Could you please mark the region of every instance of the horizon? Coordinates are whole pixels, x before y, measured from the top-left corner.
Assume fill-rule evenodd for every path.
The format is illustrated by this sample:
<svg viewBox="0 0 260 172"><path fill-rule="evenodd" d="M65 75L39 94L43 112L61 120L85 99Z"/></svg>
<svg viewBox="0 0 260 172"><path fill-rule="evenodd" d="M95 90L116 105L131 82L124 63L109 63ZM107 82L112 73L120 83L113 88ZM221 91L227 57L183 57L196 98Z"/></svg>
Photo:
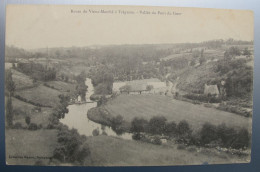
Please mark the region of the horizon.
<svg viewBox="0 0 260 172"><path fill-rule="evenodd" d="M168 43L153 43L139 44L140 43L133 44L97 44L82 46L69 46L63 47L65 46L49 47L42 47L36 48L26 49L22 47L19 47L15 45L9 45L7 44L4 46L9 47L13 47L19 49L21 49L27 51L34 51L44 49L54 49L65 48L63 49L70 48L83 48L100 47L118 46L145 46L162 45L167 45L190 44L200 44L205 42L216 41L223 40L224 42L229 40L229 39L233 39L234 41L238 41L251 43L251 41L254 45L254 40L237 40L232 38L228 38L228 39L212 39L199 42L186 42Z"/></svg>

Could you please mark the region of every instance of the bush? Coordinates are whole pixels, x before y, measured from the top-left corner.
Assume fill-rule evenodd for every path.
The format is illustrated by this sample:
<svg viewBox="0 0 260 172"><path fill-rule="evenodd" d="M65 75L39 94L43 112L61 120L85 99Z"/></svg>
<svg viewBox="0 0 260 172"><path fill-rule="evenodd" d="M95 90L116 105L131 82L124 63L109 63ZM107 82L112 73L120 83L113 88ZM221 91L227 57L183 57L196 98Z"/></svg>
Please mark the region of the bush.
<svg viewBox="0 0 260 172"><path fill-rule="evenodd" d="M131 125L130 131L132 132L136 132L138 133L140 132L144 132L146 130L148 123L148 121L142 118L138 118L136 117L132 120Z"/></svg>
<svg viewBox="0 0 260 172"><path fill-rule="evenodd" d="M26 116L25 119L26 124L29 126L31 122L31 118L28 116Z"/></svg>
<svg viewBox="0 0 260 172"><path fill-rule="evenodd" d="M200 143L204 145L209 143L218 139L217 128L217 127L209 123L205 123L202 127L202 128L200 132Z"/></svg>
<svg viewBox="0 0 260 172"><path fill-rule="evenodd" d="M78 130L74 129L69 130L67 126L61 125L60 128L58 135L57 134L58 138L59 147L58 147L54 150L54 154L53 156L54 158L59 160L62 162L69 162L71 163L78 162L81 164L83 163L85 158L89 155L90 155L90 151L87 144L82 144L86 141L86 137L81 137L77 131Z"/></svg>
<svg viewBox="0 0 260 172"><path fill-rule="evenodd" d="M112 118L111 123L111 127L113 131L115 131L117 135L119 135L123 134L124 130L122 126L123 121L123 117L120 115L117 116Z"/></svg>
<svg viewBox="0 0 260 172"><path fill-rule="evenodd" d="M189 124L186 120L182 120L182 122L181 120L177 126L177 132L179 135L180 136L190 136L191 132L192 132L190 128Z"/></svg>
<svg viewBox="0 0 260 172"><path fill-rule="evenodd" d="M240 129L237 133L237 136L235 142L233 142L233 145L232 143L231 147L236 149L245 148L249 146L250 140L250 136L248 130L244 128Z"/></svg>
<svg viewBox="0 0 260 172"><path fill-rule="evenodd" d="M33 123L30 123L29 127L27 128L30 130L37 130L38 128L37 124Z"/></svg>
<svg viewBox="0 0 260 172"><path fill-rule="evenodd" d="M177 147L177 149L181 150L186 148L187 147L183 144L179 144Z"/></svg>
<svg viewBox="0 0 260 172"><path fill-rule="evenodd" d="M165 134L171 136L175 135L177 132L177 126L175 122L173 121L169 123L166 123L165 130Z"/></svg>
<svg viewBox="0 0 260 172"><path fill-rule="evenodd" d="M132 139L135 140L140 140L141 138L141 134L139 133L135 133L132 135Z"/></svg>
<svg viewBox="0 0 260 172"><path fill-rule="evenodd" d="M158 116L151 118L149 122L149 132L153 134L162 134L164 133L167 119L165 117L161 116Z"/></svg>
<svg viewBox="0 0 260 172"><path fill-rule="evenodd" d="M93 137L94 136L98 136L99 134L99 129L94 129L92 132Z"/></svg>

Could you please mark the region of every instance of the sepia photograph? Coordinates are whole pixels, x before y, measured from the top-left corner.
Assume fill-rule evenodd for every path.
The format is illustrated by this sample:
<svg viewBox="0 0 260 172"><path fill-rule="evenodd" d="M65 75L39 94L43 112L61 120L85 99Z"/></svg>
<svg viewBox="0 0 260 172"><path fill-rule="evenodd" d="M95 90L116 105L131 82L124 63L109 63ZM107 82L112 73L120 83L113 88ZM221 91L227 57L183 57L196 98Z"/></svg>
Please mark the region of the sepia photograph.
<svg viewBox="0 0 260 172"><path fill-rule="evenodd" d="M5 59L5 92L5 153L7 165L64 166L163 166L250 163L251 159L253 103L254 34L254 15L252 11L244 10L174 7L63 5L29 5L7 4L6 9Z"/></svg>

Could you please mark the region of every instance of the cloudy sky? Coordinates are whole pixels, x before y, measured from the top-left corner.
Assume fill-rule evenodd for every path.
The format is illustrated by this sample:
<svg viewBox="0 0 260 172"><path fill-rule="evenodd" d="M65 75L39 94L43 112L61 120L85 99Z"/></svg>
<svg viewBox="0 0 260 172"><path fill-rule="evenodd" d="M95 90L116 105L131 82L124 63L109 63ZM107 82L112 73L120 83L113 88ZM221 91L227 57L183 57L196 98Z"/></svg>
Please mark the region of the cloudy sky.
<svg viewBox="0 0 260 172"><path fill-rule="evenodd" d="M232 38L240 40L253 40L253 14L251 11L231 10L223 10L191 8L149 7L106 6L66 6L62 5L58 6L50 5L8 5L6 11L6 44L28 49L52 47L63 47L116 44L139 44L170 43L197 42L214 39L225 39ZM90 13L91 10L98 11L104 10L110 13ZM151 14L140 14L145 11ZM82 11L78 14L74 11ZM130 14L124 14L127 10ZM82 13L85 9L86 13ZM172 15L164 15L168 13Z"/></svg>

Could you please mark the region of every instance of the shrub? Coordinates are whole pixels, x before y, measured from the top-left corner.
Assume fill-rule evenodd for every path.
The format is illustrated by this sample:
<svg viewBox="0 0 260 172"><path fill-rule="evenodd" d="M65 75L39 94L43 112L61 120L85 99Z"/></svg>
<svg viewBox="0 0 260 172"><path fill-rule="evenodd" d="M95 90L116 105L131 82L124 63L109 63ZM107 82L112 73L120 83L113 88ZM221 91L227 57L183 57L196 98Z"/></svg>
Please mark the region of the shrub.
<svg viewBox="0 0 260 172"><path fill-rule="evenodd" d="M189 124L186 120L182 120L182 122L181 120L177 126L177 132L179 135L180 136L190 136L191 132L192 132L190 128Z"/></svg>
<svg viewBox="0 0 260 172"><path fill-rule="evenodd" d="M31 122L31 118L28 116L26 116L25 119L26 124L29 126Z"/></svg>
<svg viewBox="0 0 260 172"><path fill-rule="evenodd" d="M141 134L139 133L135 133L132 135L132 139L136 140L140 140L141 138Z"/></svg>
<svg viewBox="0 0 260 172"><path fill-rule="evenodd" d="M76 162L83 163L85 158L90 154L90 149L89 151L88 145L84 144L84 145L82 144L86 141L86 137L81 137L77 131L78 130L74 129L69 130L67 126L61 125L60 128L58 135L57 134L58 138L59 147L58 147L54 150L54 154L53 156L54 158L59 160L62 162L72 162L70 163Z"/></svg>
<svg viewBox="0 0 260 172"><path fill-rule="evenodd" d="M79 148L74 152L75 160L75 161L80 162L78 163L83 164L86 157L90 155L90 150L88 145L87 144L83 144L85 145L79 146Z"/></svg>
<svg viewBox="0 0 260 172"><path fill-rule="evenodd" d="M161 116L158 116L151 118L149 122L149 132L153 134L163 134L163 133L165 130L166 123L167 119L165 117Z"/></svg>
<svg viewBox="0 0 260 172"><path fill-rule="evenodd" d="M92 132L93 137L94 136L98 136L99 134L99 129L94 129Z"/></svg>
<svg viewBox="0 0 260 172"><path fill-rule="evenodd" d="M236 139L231 146L231 147L236 149L245 148L249 146L250 138L250 136L248 130L244 128L240 129L237 133L237 135Z"/></svg>
<svg viewBox="0 0 260 172"><path fill-rule="evenodd" d="M202 127L202 128L200 132L200 142L204 145L209 143L218 139L217 128L217 127L209 123L205 123Z"/></svg>
<svg viewBox="0 0 260 172"><path fill-rule="evenodd" d="M142 118L138 118L136 117L132 120L131 125L130 131L133 132L139 132L137 133L141 132L144 132L146 130L148 123L148 121Z"/></svg>
<svg viewBox="0 0 260 172"><path fill-rule="evenodd" d="M165 130L165 134L171 136L175 135L177 131L177 126L175 122L173 121L169 123L166 123Z"/></svg>
<svg viewBox="0 0 260 172"><path fill-rule="evenodd" d="M37 130L38 129L37 124L34 123L30 123L29 127L27 128L30 130Z"/></svg>
<svg viewBox="0 0 260 172"><path fill-rule="evenodd" d="M183 144L179 144L177 147L177 149L181 150L186 148L187 147Z"/></svg>
<svg viewBox="0 0 260 172"><path fill-rule="evenodd" d="M116 135L121 135L124 131L121 125L122 125L123 121L123 117L120 115L117 116L112 118L111 122L111 126L112 130L116 132L118 134Z"/></svg>

